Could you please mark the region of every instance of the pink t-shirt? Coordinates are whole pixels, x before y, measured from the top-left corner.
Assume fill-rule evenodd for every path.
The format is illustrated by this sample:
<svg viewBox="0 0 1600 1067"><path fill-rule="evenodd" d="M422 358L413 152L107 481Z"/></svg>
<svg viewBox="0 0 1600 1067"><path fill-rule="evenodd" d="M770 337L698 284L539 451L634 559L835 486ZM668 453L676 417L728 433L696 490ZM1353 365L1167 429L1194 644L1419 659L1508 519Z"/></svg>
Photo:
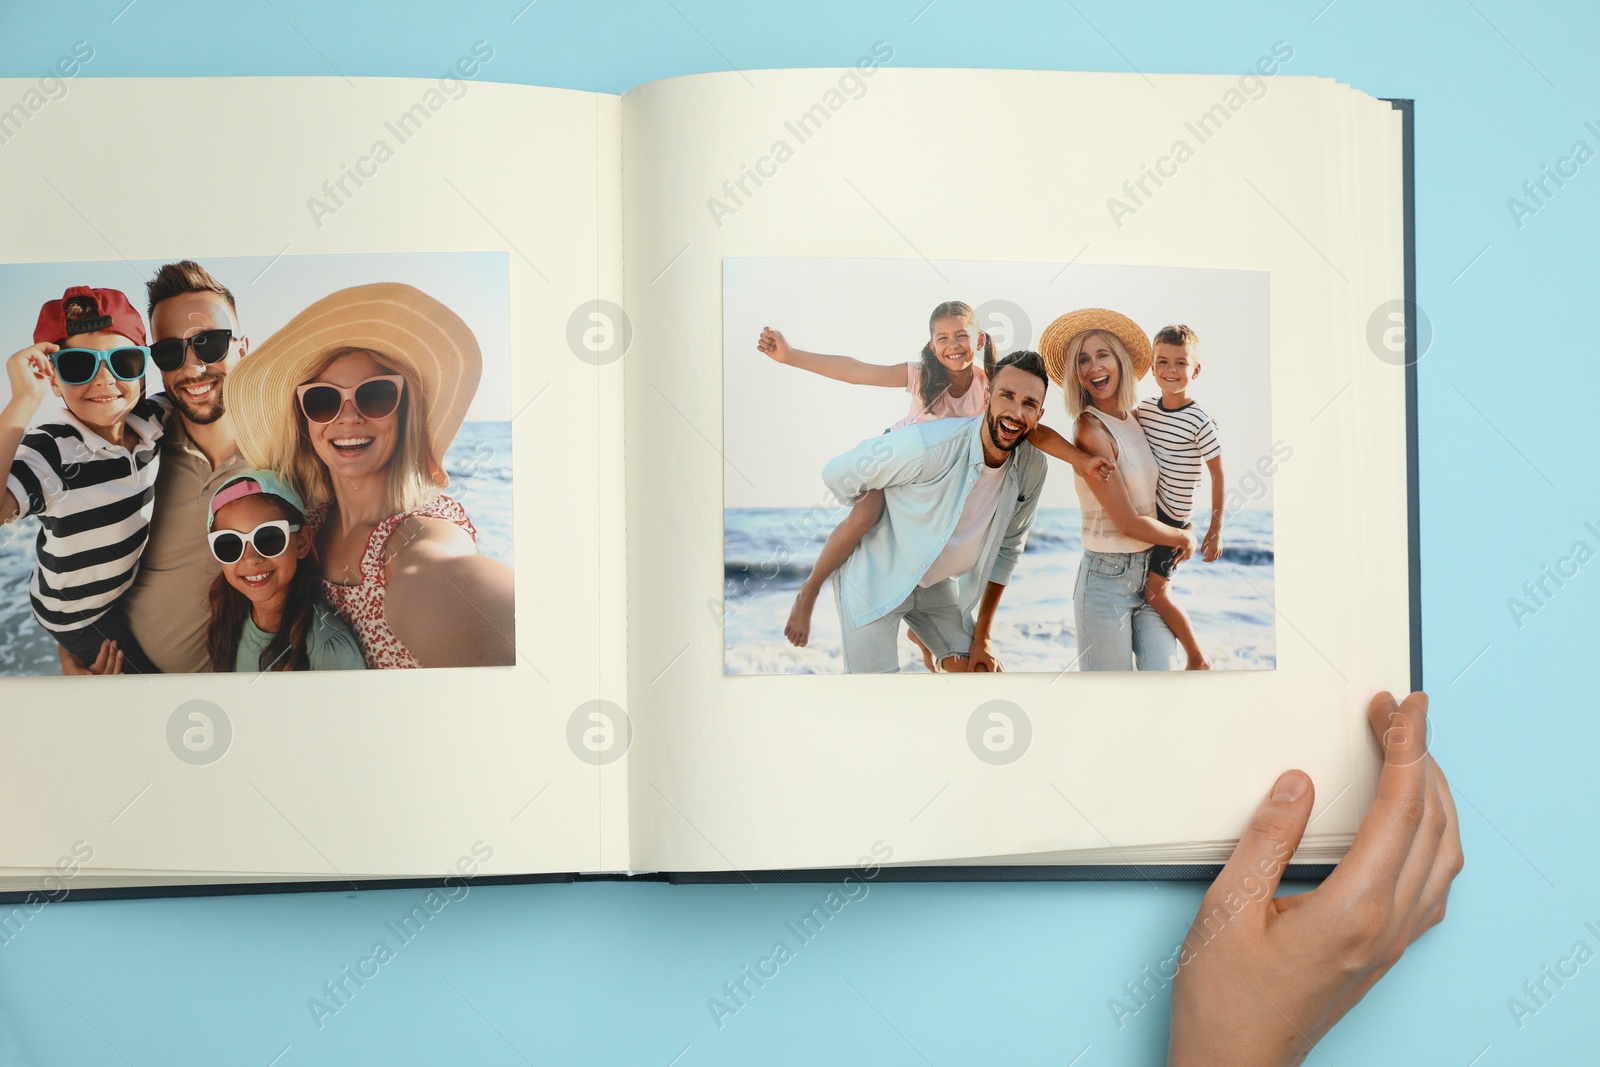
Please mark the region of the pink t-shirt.
<svg viewBox="0 0 1600 1067"><path fill-rule="evenodd" d="M890 429L941 418L978 416L986 413L988 398L988 378L981 362L975 359L972 365L973 381L960 397L951 396L947 387L928 408L924 409L920 394L921 361L914 361L906 363L908 380L907 389L912 398L908 415L892 425Z"/></svg>

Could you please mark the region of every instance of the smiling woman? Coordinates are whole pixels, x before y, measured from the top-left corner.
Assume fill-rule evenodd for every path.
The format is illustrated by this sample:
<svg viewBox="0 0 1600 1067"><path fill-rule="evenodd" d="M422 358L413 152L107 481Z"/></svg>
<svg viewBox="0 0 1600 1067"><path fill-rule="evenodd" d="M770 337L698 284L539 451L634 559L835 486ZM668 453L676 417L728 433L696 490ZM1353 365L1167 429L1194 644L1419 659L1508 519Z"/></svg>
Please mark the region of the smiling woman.
<svg viewBox="0 0 1600 1067"><path fill-rule="evenodd" d="M307 308L264 344L225 384L228 406L235 413L240 449L255 465L280 472L306 500L306 527L322 571L322 592L356 632L369 668L508 665L514 661L511 569L478 553L474 526L461 504L441 492L448 484L442 460L471 403L482 368L478 343L468 325L449 308L409 285L383 283L340 290Z"/></svg>
<svg viewBox="0 0 1600 1067"><path fill-rule="evenodd" d="M1132 411L1138 400L1135 382L1151 367L1151 343L1136 322L1116 312L1095 308L1071 312L1056 319L1041 336L1040 347L1053 380L1062 385L1080 448L1114 462L1117 469L1105 481L1075 478L1082 515L1082 555L1072 601L1080 670L1163 670L1175 668L1176 642L1171 629L1143 595L1154 544L1171 545L1186 556L1193 551L1193 540L1185 531L1158 521L1156 501L1158 466L1147 439Z"/></svg>

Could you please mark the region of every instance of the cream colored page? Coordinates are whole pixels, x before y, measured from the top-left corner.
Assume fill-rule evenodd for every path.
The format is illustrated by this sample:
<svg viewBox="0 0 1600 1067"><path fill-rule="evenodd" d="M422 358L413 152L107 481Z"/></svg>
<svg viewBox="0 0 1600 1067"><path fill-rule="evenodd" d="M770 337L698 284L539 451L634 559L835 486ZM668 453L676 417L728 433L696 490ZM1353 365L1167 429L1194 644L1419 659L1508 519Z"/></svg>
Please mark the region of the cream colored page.
<svg viewBox="0 0 1600 1067"><path fill-rule="evenodd" d="M626 868L625 762L597 768L568 747L569 715L588 700L624 701L622 532L620 435L593 432L621 410L621 368L578 359L567 345L569 317L585 301L620 300L619 105L617 97L464 81L446 97L435 80L284 79L76 80L0 149L0 181L11 209L0 235L0 258L10 262L296 256L351 252L502 251L509 259L511 376L481 388L511 390L518 662L512 668L133 678L7 678L0 682L0 805L20 814L0 851L7 867L52 866L80 840L94 850L90 868L337 876L442 874L475 851L484 874ZM191 700L212 701L232 723L232 742L220 762L194 767L173 756L165 732L174 709ZM330 214L314 220L307 203L385 140L392 151ZM390 124L421 102L433 113L403 142ZM20 98L31 83L0 81L0 99ZM10 323L12 350L26 343L31 323ZM247 278L235 291L247 322L252 292ZM128 288L142 304L141 279L129 271Z"/></svg>
<svg viewBox="0 0 1600 1067"><path fill-rule="evenodd" d="M1400 180L1380 162L1341 174L1340 91L1330 82L1278 76L1120 227L1105 202L1185 134L1185 124L1221 100L1237 78L882 70L731 213L715 220L707 202L788 134L786 125L839 84L840 71L749 72L652 83L624 97L628 306L639 340L629 359L630 635L634 723L647 751L631 768L637 865L665 869L752 869L853 863L881 840L901 862L1231 839L1278 772L1295 765L1311 773L1328 808L1312 830L1335 844L1353 833L1375 764L1360 738L1367 695L1406 684L1403 446L1397 379L1374 368L1363 330L1377 293L1399 292L1398 217L1356 222L1349 204ZM1030 261L1060 269L1061 312L1075 307L1070 262L1233 268L1270 271L1273 433L1294 449L1274 475L1278 670L1205 676L724 677L717 611L722 599L722 484L731 460L721 454L722 259L741 255ZM1009 767L981 763L967 747L967 722L979 704L1000 698L1022 706L1033 726L1032 748ZM1358 125L1379 127L1374 144L1398 138L1398 117L1368 100ZM1398 477L1367 478L1371 463L1403 466ZM1375 248L1361 271L1337 266ZM1375 522L1400 533L1369 537Z"/></svg>
<svg viewBox="0 0 1600 1067"><path fill-rule="evenodd" d="M1380 499L1404 502L1407 494L1405 373L1404 326L1404 278L1400 239L1361 243L1364 256L1357 267L1363 302L1352 310L1364 331L1362 353L1375 357L1354 363L1372 400L1360 410L1329 410L1343 439L1359 449L1363 483ZM1409 615L1407 600L1387 593L1409 587L1409 532L1403 508L1393 520L1373 524L1363 537L1368 549L1361 576L1369 591L1357 623L1367 627L1368 655L1388 664L1395 675L1391 687L1398 696L1409 687L1410 651L1383 639L1380 635L1405 626ZM1403 174L1402 113L1387 103L1342 86L1355 115L1355 130L1359 137L1351 164L1359 174ZM1398 179L1357 184L1358 233L1402 233L1404 220L1403 187ZM1353 747L1366 752L1377 751L1369 730L1362 728L1352 740ZM1372 797L1362 795L1363 807Z"/></svg>

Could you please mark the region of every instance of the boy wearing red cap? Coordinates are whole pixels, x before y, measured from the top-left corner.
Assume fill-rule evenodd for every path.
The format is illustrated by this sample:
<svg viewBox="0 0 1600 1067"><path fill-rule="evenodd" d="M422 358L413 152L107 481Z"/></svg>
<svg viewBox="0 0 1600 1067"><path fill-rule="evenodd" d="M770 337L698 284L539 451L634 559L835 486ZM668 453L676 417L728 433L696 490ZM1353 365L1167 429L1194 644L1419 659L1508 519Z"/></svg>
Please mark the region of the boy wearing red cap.
<svg viewBox="0 0 1600 1067"><path fill-rule="evenodd" d="M12 397L0 413L0 470L8 471L0 502L0 524L34 514L41 524L29 597L36 620L66 649L89 663L101 658L103 642L112 641L109 667L132 673L156 673L134 639L116 602L132 583L148 533L159 455L157 446L170 405L166 398L145 398L143 384L149 351L143 320L121 291L77 286L42 307L32 344L6 361ZM67 405L59 417L29 430L28 425L49 390Z"/></svg>

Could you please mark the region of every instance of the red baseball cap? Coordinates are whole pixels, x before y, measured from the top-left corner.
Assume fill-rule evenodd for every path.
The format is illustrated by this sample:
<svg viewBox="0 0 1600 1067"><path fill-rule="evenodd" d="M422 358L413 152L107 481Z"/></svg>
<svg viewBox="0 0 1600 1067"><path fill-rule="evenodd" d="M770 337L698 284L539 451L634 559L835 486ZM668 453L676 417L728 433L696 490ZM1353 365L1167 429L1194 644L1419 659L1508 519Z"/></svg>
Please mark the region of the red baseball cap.
<svg viewBox="0 0 1600 1067"><path fill-rule="evenodd" d="M42 306L33 337L35 343L47 342L60 345L69 335L107 331L119 333L141 346L148 344L144 323L140 314L121 291L110 289L97 289L85 286L75 286L67 289L60 300L49 301ZM74 318L69 325L65 312L66 304L75 301L87 302L95 313L89 318Z"/></svg>

